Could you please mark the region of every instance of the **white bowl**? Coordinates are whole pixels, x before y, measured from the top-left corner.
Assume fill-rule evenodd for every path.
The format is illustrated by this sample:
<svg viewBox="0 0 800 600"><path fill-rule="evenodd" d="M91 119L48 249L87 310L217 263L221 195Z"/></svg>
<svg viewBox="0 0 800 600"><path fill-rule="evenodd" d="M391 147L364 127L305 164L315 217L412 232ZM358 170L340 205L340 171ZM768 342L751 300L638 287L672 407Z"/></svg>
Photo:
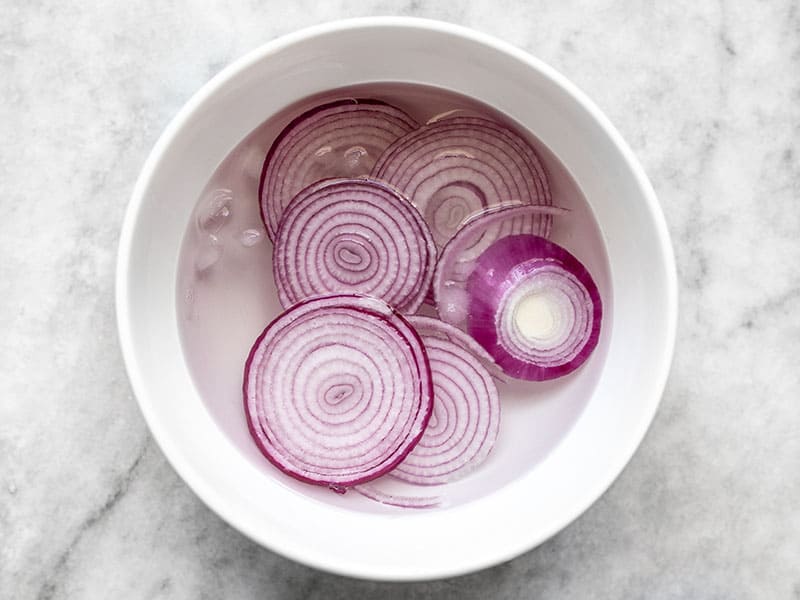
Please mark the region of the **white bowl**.
<svg viewBox="0 0 800 600"><path fill-rule="evenodd" d="M418 580L462 574L508 560L546 540L586 510L611 484L636 450L654 415L670 368L678 309L674 259L663 216L645 174L625 142L592 102L556 71L527 54L497 39L454 25L408 18L368 18L325 24L282 37L238 60L205 85L175 117L155 146L140 175L122 228L117 273L117 312L121 346L132 385L148 425L167 458L192 489L223 519L262 545L301 562L336 573L383 580ZM195 388L182 353L175 306L176 272L181 240L196 201L207 179L230 150L267 117L301 98L333 88L372 81L412 82L436 85L471 96L499 109L529 129L562 161L587 198L602 233L608 255L610 288L604 327L605 360L596 359L582 391L590 397L558 443L535 462L522 450L507 461L513 478L494 489L472 490L468 500L437 511L389 511L352 509L290 485L246 455L240 443L220 429ZM500 462L493 468L502 473L506 463Z"/></svg>

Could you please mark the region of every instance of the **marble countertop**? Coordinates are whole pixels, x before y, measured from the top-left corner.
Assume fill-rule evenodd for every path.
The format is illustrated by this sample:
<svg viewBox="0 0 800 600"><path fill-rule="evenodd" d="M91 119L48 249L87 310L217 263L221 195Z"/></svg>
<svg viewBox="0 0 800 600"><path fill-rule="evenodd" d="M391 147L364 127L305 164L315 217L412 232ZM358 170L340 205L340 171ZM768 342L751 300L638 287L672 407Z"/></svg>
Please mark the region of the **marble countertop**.
<svg viewBox="0 0 800 600"><path fill-rule="evenodd" d="M0 1L0 332L0 598L15 598L497 598L800 599L800 5L796 2L526 2L352 0L279 2L135 2L72 3ZM540 547L507 564L461 578L417 584L386 584L353 580L315 571L259 547L229 527L201 503L170 468L149 434L130 391L116 341L113 301L114 262L120 223L138 170L163 127L195 90L233 59L271 38L303 26L340 17L380 14L427 16L473 26L525 48L567 75L599 104L639 155L658 193L675 244L681 289L677 353L661 409L639 452L612 488L576 522Z"/></svg>

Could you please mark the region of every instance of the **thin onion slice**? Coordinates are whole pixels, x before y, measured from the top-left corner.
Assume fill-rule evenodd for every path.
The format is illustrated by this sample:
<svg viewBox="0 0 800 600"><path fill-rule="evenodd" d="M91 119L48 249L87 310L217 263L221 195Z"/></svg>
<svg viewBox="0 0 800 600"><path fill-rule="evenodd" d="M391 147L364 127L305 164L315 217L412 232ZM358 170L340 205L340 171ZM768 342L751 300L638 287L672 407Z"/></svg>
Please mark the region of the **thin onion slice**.
<svg viewBox="0 0 800 600"><path fill-rule="evenodd" d="M333 177L355 177L369 174L376 160L391 143L417 127L417 123L405 112L381 101L366 99L344 99L313 108L293 120L274 141L264 161L259 188L262 218L270 239L274 241L285 207L299 191L318 180Z"/></svg>
<svg viewBox="0 0 800 600"><path fill-rule="evenodd" d="M392 476L407 482L422 485L434 485L443 484L465 476L484 461L494 445L499 430L500 408L498 393L492 378L471 353L458 344L441 338L422 335L427 350L431 368L434 391L433 411L428 425L419 442L391 472Z"/></svg>
<svg viewBox="0 0 800 600"><path fill-rule="evenodd" d="M280 301L285 308L305 298L319 294L356 292L380 298L404 313L414 313L423 302L430 286L436 261L436 249L427 226L411 203L395 189L381 182L365 178L324 180L313 184L299 193L287 208L277 235L273 257L273 268Z"/></svg>
<svg viewBox="0 0 800 600"><path fill-rule="evenodd" d="M550 206L518 206L510 207L502 206L489 209L469 219L450 241L440 253L432 283L433 294L437 311L440 319L465 331L469 299L466 290L466 284L478 257L495 241L509 235L524 233L531 234L536 233L523 225L532 225L531 216L544 214L552 217L569 213L566 209Z"/></svg>
<svg viewBox="0 0 800 600"><path fill-rule="evenodd" d="M579 260L562 247L541 237L529 235L515 235L498 240L479 258L469 278L467 288L469 299L468 331L494 358L507 374L520 379L542 381L557 378L572 372L584 363L598 343L602 316L602 304L598 289L590 274Z"/></svg>
<svg viewBox="0 0 800 600"><path fill-rule="evenodd" d="M353 489L365 497L376 502L386 505L402 508L424 509L441 507L444 503L442 496L410 496L387 492L381 488L378 482L374 481L367 484L362 484L354 487Z"/></svg>
<svg viewBox="0 0 800 600"><path fill-rule="evenodd" d="M373 175L395 186L412 199L428 223L438 247L443 247L470 217L488 208L497 206L523 204L552 205L551 194L545 171L534 149L516 133L488 119L470 116L455 116L441 119L425 125L399 139L387 149L374 166ZM530 222L516 226L546 237L550 232L551 218L547 213L525 215Z"/></svg>
<svg viewBox="0 0 800 600"><path fill-rule="evenodd" d="M341 492L352 486L372 480L392 470L415 446L424 432L432 412L433 388L429 360L421 339L405 319L380 300L357 295L320 296L297 304L270 323L254 344L245 366L243 389L245 411L250 432L263 455L282 471L301 481L326 486Z"/></svg>

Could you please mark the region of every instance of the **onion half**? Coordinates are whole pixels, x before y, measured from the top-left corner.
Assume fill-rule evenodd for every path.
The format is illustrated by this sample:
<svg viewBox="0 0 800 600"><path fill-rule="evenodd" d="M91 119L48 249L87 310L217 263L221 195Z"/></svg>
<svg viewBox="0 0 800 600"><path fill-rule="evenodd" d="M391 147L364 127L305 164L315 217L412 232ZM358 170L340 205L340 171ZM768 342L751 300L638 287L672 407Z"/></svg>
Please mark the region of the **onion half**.
<svg viewBox="0 0 800 600"><path fill-rule="evenodd" d="M424 432L432 412L433 388L429 361L422 340L405 319L380 300L356 295L316 297L295 305L269 324L253 345L245 367L243 389L245 412L250 433L264 456L285 473L304 482L328 486L337 491L374 479L392 470L415 446Z"/></svg>
<svg viewBox="0 0 800 600"><path fill-rule="evenodd" d="M361 293L380 298L402 312L413 313L423 302L430 286L436 261L436 249L428 229L418 212L397 190L383 183L365 178L352 179L331 179L317 182L299 193L287 208L276 238L273 256L273 269L281 303L285 308L307 297L329 293Z"/></svg>
<svg viewBox="0 0 800 600"><path fill-rule="evenodd" d="M536 232L529 228L536 224L532 217L539 215L555 216L568 214L566 209L550 206L503 206L492 208L470 218L448 243L440 253L432 283L435 305L440 319L461 329L466 329L466 322L469 300L466 290L466 283L476 263L476 259L495 241L507 235L522 233L531 234Z"/></svg>
<svg viewBox="0 0 800 600"><path fill-rule="evenodd" d="M467 290L469 298L468 331L494 358L507 374L517 378L538 381L553 379L570 373L583 364L598 343L602 316L602 303L596 284L582 263L562 247L541 237L529 235L515 235L498 240L479 258L468 280Z"/></svg>
<svg viewBox="0 0 800 600"><path fill-rule="evenodd" d="M425 125L399 139L387 149L374 166L372 174L395 186L414 202L430 227L438 247L443 247L471 216L495 206L523 204L552 205L549 186L543 166L532 147L516 133L490 120L479 117L456 116L441 119ZM519 227L546 237L550 233L551 219L547 213L526 215L530 222Z"/></svg>
<svg viewBox="0 0 800 600"><path fill-rule="evenodd" d="M285 207L296 194L313 182L329 177L355 177L369 174L377 158L397 139L416 128L418 124L402 110L377 100L361 99L344 99L313 108L293 120L279 135L272 145L264 161L259 188L262 218L270 239L274 241Z"/></svg>

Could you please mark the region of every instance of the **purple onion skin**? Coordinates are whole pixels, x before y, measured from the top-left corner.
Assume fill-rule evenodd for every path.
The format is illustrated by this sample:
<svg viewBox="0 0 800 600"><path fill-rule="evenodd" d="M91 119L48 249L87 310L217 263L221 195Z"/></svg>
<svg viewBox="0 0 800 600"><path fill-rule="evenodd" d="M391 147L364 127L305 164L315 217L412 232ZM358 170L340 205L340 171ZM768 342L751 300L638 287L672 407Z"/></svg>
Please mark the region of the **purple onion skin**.
<svg viewBox="0 0 800 600"><path fill-rule="evenodd" d="M603 304L597 287L589 272L581 262L564 248L546 239L531 235L516 235L499 239L480 256L468 280L467 289L469 294L468 331L495 359L498 365L510 376L521 379L535 381L544 381L562 377L578 369L589 357L598 344L603 313ZM530 362L523 361L509 352L500 341L498 331L500 317L497 313L501 301L505 294L529 273L544 264L558 264L578 279L588 293L591 303L592 328L589 335L576 355L562 364L543 366Z"/></svg>
<svg viewBox="0 0 800 600"><path fill-rule="evenodd" d="M289 476L304 483L326 487L341 495L354 486L372 481L390 472L412 451L424 434L433 411L434 389L428 356L422 339L402 315L381 300L359 294L340 294L313 297L299 302L271 322L256 339L249 352L245 363L242 390L245 417L250 435L264 457L279 470ZM418 366L424 387L422 391L427 400L422 405L423 415L419 432L408 439L404 447L394 458L379 470L367 476L346 481L333 482L306 477L288 468L273 456L269 449L262 444L248 407L248 383L255 356L262 342L282 316L315 302L337 298L344 303L373 303L382 307L378 314L389 315L404 324L421 354L421 360ZM369 315L371 311L364 309Z"/></svg>

